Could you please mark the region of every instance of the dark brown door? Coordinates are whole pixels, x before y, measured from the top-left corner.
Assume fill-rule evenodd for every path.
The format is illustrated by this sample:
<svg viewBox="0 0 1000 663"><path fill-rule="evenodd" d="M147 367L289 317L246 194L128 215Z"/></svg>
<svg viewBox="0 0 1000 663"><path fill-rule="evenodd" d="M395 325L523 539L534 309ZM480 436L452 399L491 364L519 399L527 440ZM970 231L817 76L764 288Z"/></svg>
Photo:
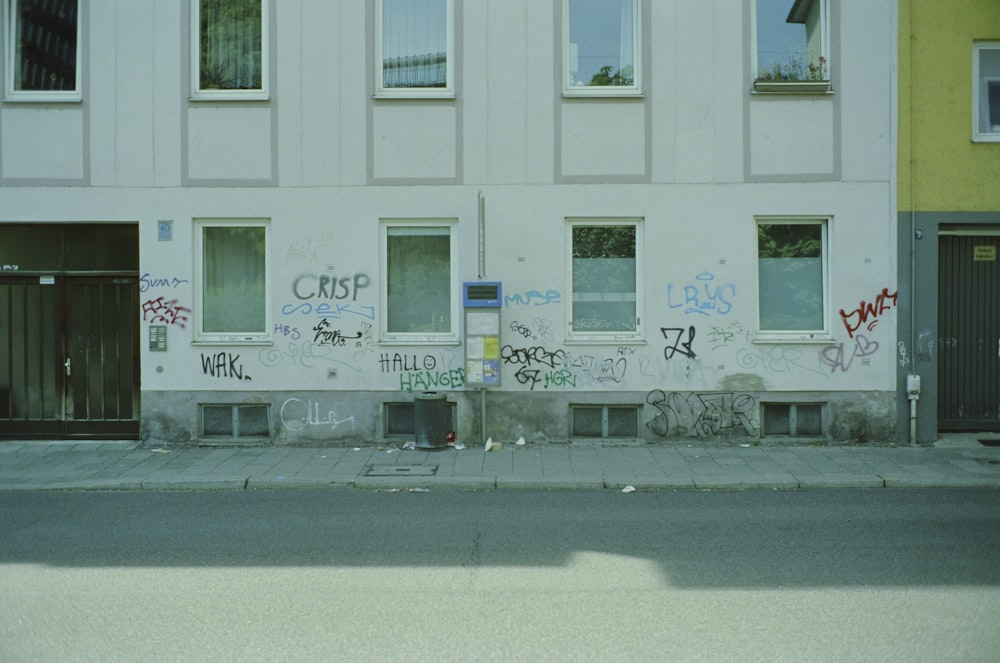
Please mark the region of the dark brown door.
<svg viewBox="0 0 1000 663"><path fill-rule="evenodd" d="M1000 235L941 235L939 258L938 416L940 430L1000 430Z"/></svg>
<svg viewBox="0 0 1000 663"><path fill-rule="evenodd" d="M139 417L138 324L138 284L135 278L105 277L58 277L0 278L0 438L137 438Z"/></svg>

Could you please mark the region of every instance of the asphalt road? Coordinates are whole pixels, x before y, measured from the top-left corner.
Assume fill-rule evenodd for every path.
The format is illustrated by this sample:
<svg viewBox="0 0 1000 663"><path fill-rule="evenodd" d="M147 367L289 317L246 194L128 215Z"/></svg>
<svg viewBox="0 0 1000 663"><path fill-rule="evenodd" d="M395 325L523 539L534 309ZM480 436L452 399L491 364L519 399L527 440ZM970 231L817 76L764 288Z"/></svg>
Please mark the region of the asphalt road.
<svg viewBox="0 0 1000 663"><path fill-rule="evenodd" d="M1000 493L990 490L877 490L704 492L522 491L399 493L347 490L267 492L0 492L0 661L719 661L997 661L1000 650Z"/></svg>

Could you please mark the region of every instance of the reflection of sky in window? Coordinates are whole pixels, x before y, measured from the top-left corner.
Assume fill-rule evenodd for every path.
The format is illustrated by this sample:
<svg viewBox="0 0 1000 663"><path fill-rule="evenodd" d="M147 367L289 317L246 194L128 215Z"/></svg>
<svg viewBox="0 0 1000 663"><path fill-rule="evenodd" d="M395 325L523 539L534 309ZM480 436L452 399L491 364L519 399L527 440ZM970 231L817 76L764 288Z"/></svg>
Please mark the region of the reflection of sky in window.
<svg viewBox="0 0 1000 663"><path fill-rule="evenodd" d="M756 0L757 42L757 61L758 71L762 69L770 69L776 64L784 65L791 59L797 59L804 63L808 62L806 43L806 29L804 24L787 23L786 20L794 0Z"/></svg>
<svg viewBox="0 0 1000 663"><path fill-rule="evenodd" d="M569 0L569 30L570 38L569 69L573 85L588 85L594 75L599 73L602 67L610 66L612 75L625 67L633 67L633 17L632 12L633 0Z"/></svg>
<svg viewBox="0 0 1000 663"><path fill-rule="evenodd" d="M446 30L447 17L446 8L446 0L382 0L383 59L387 59L445 53L447 49Z"/></svg>

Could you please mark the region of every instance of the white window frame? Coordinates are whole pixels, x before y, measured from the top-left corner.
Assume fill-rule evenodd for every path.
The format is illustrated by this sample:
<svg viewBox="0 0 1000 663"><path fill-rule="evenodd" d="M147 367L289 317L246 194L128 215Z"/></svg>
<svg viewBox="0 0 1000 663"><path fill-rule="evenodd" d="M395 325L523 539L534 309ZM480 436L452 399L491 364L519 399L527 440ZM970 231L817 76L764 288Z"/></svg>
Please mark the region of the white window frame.
<svg viewBox="0 0 1000 663"><path fill-rule="evenodd" d="M190 27L191 101L258 101L270 99L269 90L269 0L261 0L261 88L257 90L227 89L200 89L200 0L191 0L190 8L191 22Z"/></svg>
<svg viewBox="0 0 1000 663"><path fill-rule="evenodd" d="M644 339L642 323L644 298L643 293L643 219L639 217L567 217L566 222L566 237L565 246L566 282L569 295L565 311L566 315L566 343L580 342L589 343L619 343L640 342ZM635 331L619 331L573 330L573 303L575 295L573 288L573 229L580 226L626 226L633 227L635 232Z"/></svg>
<svg viewBox="0 0 1000 663"><path fill-rule="evenodd" d="M983 98L988 83L1000 84L1000 75L985 76L980 74L980 63L982 51L993 50L1000 53L1000 42L982 42L974 44L973 49L972 118L973 142L1000 142L1000 125L994 130L985 132L980 129L980 119L983 112L989 112L988 99Z"/></svg>
<svg viewBox="0 0 1000 663"><path fill-rule="evenodd" d="M380 343L403 345L409 344L459 345L460 307L461 302L457 253L458 241L457 235L458 218L380 218L380 305L383 313L380 317ZM450 328L448 332L426 333L395 332L389 330L388 277L388 244L389 230L395 228L440 228L447 229L449 237L449 274Z"/></svg>
<svg viewBox="0 0 1000 663"><path fill-rule="evenodd" d="M375 0L375 29L374 42L375 54L374 81L375 97L386 99L404 99L427 98L450 99L455 97L455 65L456 61L454 31L454 0L446 0L446 87L403 88L385 87L383 83L383 4L382 0Z"/></svg>
<svg viewBox="0 0 1000 663"><path fill-rule="evenodd" d="M831 216L811 215L800 215L782 216L755 216L753 227L754 277L756 301L754 342L773 342L828 343L834 340L831 332L829 263L830 249L830 232ZM822 282L822 328L805 330L777 330L761 328L760 311L761 294L760 283L760 269L757 227L761 225L819 225L822 230L821 238Z"/></svg>
<svg viewBox="0 0 1000 663"><path fill-rule="evenodd" d="M6 79L5 102L82 102L82 70L83 66L82 33L81 27L82 15L85 4L83 0L79 0L77 6L75 64L75 90L17 90L14 86L16 78L15 74L18 61L17 52L18 14L13 7L19 0L4 0L4 24L6 28Z"/></svg>
<svg viewBox="0 0 1000 663"><path fill-rule="evenodd" d="M760 68L758 54L759 48L758 39L757 0L753 0L751 7L751 80L753 80L753 92L758 93L826 93L832 90L831 78L830 29L829 1L825 0L797 0L790 11L789 16L798 11L804 6L815 2L820 4L818 9L821 23L818 36L820 40L820 56L823 60L826 71L824 78L815 80L769 80L760 77ZM808 62L804 64L808 68Z"/></svg>
<svg viewBox="0 0 1000 663"><path fill-rule="evenodd" d="M571 85L571 67L573 60L572 48L570 40L570 0L562 0L562 96L567 97L639 97L643 96L642 85L642 0L631 0L633 5L633 86L607 86Z"/></svg>
<svg viewBox="0 0 1000 663"><path fill-rule="evenodd" d="M193 265L194 283L193 294L195 322L194 344L265 345L272 344L273 321L271 311L272 307L271 238L271 221L266 218L193 218ZM265 250L264 261L265 277L264 328L262 332L232 333L204 331L204 298L203 294L205 273L204 260L204 230L211 227L263 227L265 232Z"/></svg>

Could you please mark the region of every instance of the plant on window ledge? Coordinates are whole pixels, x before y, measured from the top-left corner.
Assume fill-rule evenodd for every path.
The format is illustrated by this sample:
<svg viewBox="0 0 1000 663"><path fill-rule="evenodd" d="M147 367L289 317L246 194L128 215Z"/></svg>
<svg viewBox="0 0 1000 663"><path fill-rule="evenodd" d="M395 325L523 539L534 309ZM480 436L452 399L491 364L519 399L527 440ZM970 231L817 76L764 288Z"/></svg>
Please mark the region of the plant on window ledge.
<svg viewBox="0 0 1000 663"><path fill-rule="evenodd" d="M820 56L816 62L806 63L801 56L792 56L784 63L777 62L769 67L762 67L758 73L757 81L776 82L821 81L828 81L826 57Z"/></svg>

